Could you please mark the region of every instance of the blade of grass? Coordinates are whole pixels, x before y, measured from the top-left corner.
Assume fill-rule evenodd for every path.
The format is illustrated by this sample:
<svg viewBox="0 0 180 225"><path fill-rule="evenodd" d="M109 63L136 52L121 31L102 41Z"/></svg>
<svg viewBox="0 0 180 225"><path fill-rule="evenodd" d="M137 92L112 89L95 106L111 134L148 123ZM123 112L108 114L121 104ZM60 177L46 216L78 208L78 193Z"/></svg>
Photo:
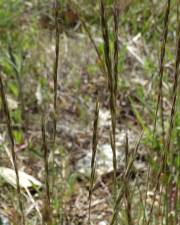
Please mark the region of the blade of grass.
<svg viewBox="0 0 180 225"><path fill-rule="evenodd" d="M102 72L105 74L106 74L106 70L103 59L102 58L97 46L94 39L93 38L91 33L90 30L86 24L86 23L82 17L80 17L82 25L83 25L84 29L86 32L91 42L93 47L95 50L99 60L102 68Z"/></svg>
<svg viewBox="0 0 180 225"><path fill-rule="evenodd" d="M16 157L15 149L15 145L14 140L12 127L11 122L10 113L7 102L6 97L5 91L4 88L2 79L2 75L0 73L0 89L1 97L4 113L6 119L6 123L9 137L11 144L11 151L14 168L16 176L16 180L17 194L19 206L19 208L21 212L22 225L25 225L25 217L23 207L23 203L21 191L19 177L17 162Z"/></svg>

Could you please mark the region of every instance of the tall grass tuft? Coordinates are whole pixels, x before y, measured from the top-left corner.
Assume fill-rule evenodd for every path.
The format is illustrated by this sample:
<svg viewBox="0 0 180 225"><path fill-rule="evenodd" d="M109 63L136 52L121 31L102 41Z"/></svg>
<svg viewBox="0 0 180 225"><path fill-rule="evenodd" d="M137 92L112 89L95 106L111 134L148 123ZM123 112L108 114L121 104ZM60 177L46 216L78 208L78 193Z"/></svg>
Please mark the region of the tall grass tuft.
<svg viewBox="0 0 180 225"><path fill-rule="evenodd" d="M176 55L175 64L174 76L173 91L173 99L171 109L170 118L169 127L167 135L166 143L164 147L164 150L162 160L162 164L159 171L157 178L157 184L156 182L155 192L152 205L151 208L148 222L147 224L149 225L151 220L152 212L153 212L154 204L158 188L159 188L160 183L160 179L161 175L163 172L166 173L168 172L168 156L171 154L170 149L172 134L174 124L174 120L176 108L176 103L178 91L179 72L180 56L180 20L178 20L177 35ZM167 217L168 215L168 211L167 207L169 206L166 206L166 214L165 216L166 220L166 224L168 223L168 219ZM167 182L166 187L166 196L168 190L169 182ZM168 205L168 198L166 204ZM177 10L177 13L179 13L179 10ZM179 18L179 14L177 17Z"/></svg>
<svg viewBox="0 0 180 225"><path fill-rule="evenodd" d="M1 97L4 113L6 119L6 123L9 137L11 144L11 152L13 163L14 168L16 176L16 181L17 193L19 205L19 208L21 212L21 224L23 225L27 224L25 222L25 217L23 207L23 203L21 191L19 177L17 162L16 157L15 148L15 144L14 140L12 127L11 122L10 113L7 102L6 97L5 91L4 88L2 79L2 75L0 73L0 89Z"/></svg>
<svg viewBox="0 0 180 225"><path fill-rule="evenodd" d="M96 156L98 140L98 128L99 112L99 103L97 99L96 106L94 120L93 128L93 132L92 147L92 151L91 168L91 175L90 180L89 197L89 223L90 225L91 217L91 206L92 196L94 181L95 177L96 161Z"/></svg>

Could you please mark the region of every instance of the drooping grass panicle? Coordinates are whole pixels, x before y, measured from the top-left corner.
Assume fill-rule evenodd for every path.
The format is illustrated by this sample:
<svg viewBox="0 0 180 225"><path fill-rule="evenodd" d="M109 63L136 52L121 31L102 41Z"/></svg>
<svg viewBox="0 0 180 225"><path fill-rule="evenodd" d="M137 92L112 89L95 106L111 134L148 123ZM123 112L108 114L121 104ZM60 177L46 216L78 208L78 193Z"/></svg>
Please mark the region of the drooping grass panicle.
<svg viewBox="0 0 180 225"><path fill-rule="evenodd" d="M169 20L170 8L171 4L171 0L167 0L167 4L164 19L163 36L162 35L161 48L160 58L159 73L159 79L158 92L158 96L156 108L154 124L153 132L153 136L154 138L156 127L157 120L158 114L158 110L160 106L161 121L162 135L163 145L165 141L164 138L165 140L164 120L164 115L163 98L163 84L164 66L164 62L166 46L168 32Z"/></svg>
<svg viewBox="0 0 180 225"><path fill-rule="evenodd" d="M90 180L89 197L89 223L90 225L91 217L90 219L91 213L91 207L92 195L94 182L96 166L96 156L98 140L98 129L99 113L99 103L97 99L96 106L94 119L93 130L92 146L92 150L91 167L91 175Z"/></svg>
<svg viewBox="0 0 180 225"><path fill-rule="evenodd" d="M19 177L17 162L16 157L15 148L15 144L14 140L12 127L11 123L10 112L8 106L7 99L6 101L6 96L2 79L2 75L0 73L0 91L2 103L3 108L4 112L4 113L6 120L7 129L9 137L11 144L11 151L13 163L14 168L16 176L16 181L17 193L19 205L19 208L21 212L22 222L22 223L20 224L25 225L25 217L23 207L23 203L21 191Z"/></svg>

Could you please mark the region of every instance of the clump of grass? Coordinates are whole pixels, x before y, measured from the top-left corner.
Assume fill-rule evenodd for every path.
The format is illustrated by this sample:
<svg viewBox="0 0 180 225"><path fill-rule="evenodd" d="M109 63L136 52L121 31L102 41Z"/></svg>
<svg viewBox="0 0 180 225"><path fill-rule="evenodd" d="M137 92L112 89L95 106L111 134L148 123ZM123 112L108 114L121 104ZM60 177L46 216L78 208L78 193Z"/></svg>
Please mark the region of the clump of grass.
<svg viewBox="0 0 180 225"><path fill-rule="evenodd" d="M23 225L27 224L25 222L25 217L23 207L23 203L21 191L19 177L17 162L16 157L15 149L15 145L14 140L12 127L11 122L10 113L7 102L6 97L5 91L4 88L2 79L2 75L0 73L0 89L1 97L4 113L6 120L7 129L9 137L11 144L11 152L13 163L14 168L16 176L16 181L17 193L19 205L19 208L21 212L21 220L22 218L21 224Z"/></svg>
<svg viewBox="0 0 180 225"><path fill-rule="evenodd" d="M157 192L160 185L160 178L162 174L163 173L168 174L168 159L172 153L170 151L171 141L172 137L172 133L174 125L174 120L176 109L176 103L178 91L179 70L180 58L180 20L178 20L177 35L176 58L175 61L174 80L173 85L173 99L171 109L169 126L166 142L163 149L163 154L161 162L162 162L160 168L159 173L158 171L157 182L155 188L155 192L151 208L148 222L147 224L149 225L151 220L152 212L153 212L154 204ZM169 215L168 208L168 200L166 197L166 201L164 204L167 206L163 206L166 208L164 218L165 216L166 222L167 225L168 223L168 213ZM169 185L170 180L166 184L166 196L168 195ZM179 14L179 10L176 12ZM178 19L179 17L179 15L177 15Z"/></svg>
<svg viewBox="0 0 180 225"><path fill-rule="evenodd" d="M158 75L159 75L158 94L156 109L154 123L153 134L153 138L155 138L155 133L157 124L158 112L160 106L160 117L161 121L162 137L163 149L165 146L165 135L164 120L164 116L163 97L163 84L164 66L165 53L166 47L167 39L169 23L169 16L170 12L171 0L167 0L165 12L164 21L163 33L161 42L160 61L159 67L159 71ZM149 224L151 219L151 215L153 211L154 204L156 197L157 192L159 185L158 183L160 182L159 180L162 171L160 169L161 173L160 171L158 175L158 180L157 184L155 188L155 192L152 205L150 211L149 219L147 223L148 224ZM149 165L148 172L148 177L147 184L147 188L149 187L149 177L150 171L150 167ZM149 189L145 190L147 191ZM146 205L146 200L145 203Z"/></svg>

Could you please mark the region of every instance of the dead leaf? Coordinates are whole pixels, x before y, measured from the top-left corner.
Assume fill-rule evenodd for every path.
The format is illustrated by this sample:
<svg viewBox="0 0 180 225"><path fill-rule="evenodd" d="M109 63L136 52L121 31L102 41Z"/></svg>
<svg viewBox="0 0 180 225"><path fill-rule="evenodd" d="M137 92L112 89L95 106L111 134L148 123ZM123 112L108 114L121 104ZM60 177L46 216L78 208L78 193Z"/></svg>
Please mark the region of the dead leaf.
<svg viewBox="0 0 180 225"><path fill-rule="evenodd" d="M37 179L26 173L21 171L19 171L19 182L21 187L26 189L34 186L40 187L42 186L41 182L37 180ZM3 178L5 182L9 183L11 185L16 188L16 175L14 170L9 168L4 167L0 167L0 177L2 177Z"/></svg>

